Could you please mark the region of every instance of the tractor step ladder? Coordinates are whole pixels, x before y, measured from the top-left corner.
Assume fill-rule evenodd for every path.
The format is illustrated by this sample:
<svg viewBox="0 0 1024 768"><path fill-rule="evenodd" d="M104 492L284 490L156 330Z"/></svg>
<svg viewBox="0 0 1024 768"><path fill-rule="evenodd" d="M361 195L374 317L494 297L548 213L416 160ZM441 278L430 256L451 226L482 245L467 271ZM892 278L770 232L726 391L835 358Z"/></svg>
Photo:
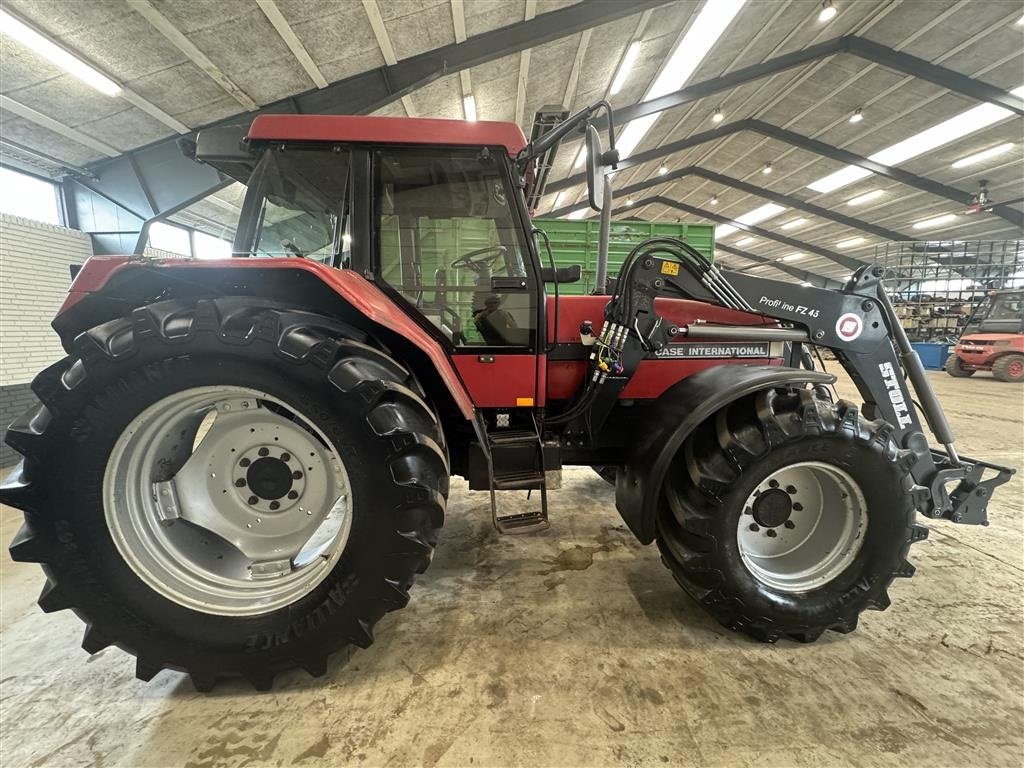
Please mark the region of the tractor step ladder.
<svg viewBox="0 0 1024 768"><path fill-rule="evenodd" d="M500 534L523 534L546 530L549 526L547 500L547 488L542 437L535 415L531 412L532 430L512 430L487 433L486 453L488 465L492 520ZM496 447L530 446L536 449L536 467L531 469L495 473L492 454ZM508 515L499 515L496 491L540 490L540 509Z"/></svg>

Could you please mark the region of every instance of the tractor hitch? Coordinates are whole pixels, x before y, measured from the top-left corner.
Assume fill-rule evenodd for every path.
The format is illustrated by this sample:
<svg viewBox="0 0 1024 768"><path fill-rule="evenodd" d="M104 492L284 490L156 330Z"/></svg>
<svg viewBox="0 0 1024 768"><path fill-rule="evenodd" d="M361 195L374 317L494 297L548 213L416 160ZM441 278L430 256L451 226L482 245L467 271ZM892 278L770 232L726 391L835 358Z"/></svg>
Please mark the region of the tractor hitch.
<svg viewBox="0 0 1024 768"><path fill-rule="evenodd" d="M953 467L948 454L932 449L931 454L937 470L930 484L930 498L921 513L934 519L947 519L957 524L988 526L987 507L995 488L1007 482L1017 470L964 456L959 456L959 465ZM986 480L981 480L987 469L997 473ZM951 493L947 489L947 484L959 481Z"/></svg>

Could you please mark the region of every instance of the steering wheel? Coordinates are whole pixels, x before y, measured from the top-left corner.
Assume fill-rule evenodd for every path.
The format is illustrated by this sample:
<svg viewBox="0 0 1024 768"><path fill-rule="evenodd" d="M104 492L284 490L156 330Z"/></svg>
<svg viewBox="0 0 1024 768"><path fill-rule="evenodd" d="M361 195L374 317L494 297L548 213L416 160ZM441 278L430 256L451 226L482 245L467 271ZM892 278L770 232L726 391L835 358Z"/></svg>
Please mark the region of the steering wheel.
<svg viewBox="0 0 1024 768"><path fill-rule="evenodd" d="M461 257L450 264L450 268L467 268L478 274L491 265L498 259L504 257L507 251L506 246L489 246L468 252Z"/></svg>

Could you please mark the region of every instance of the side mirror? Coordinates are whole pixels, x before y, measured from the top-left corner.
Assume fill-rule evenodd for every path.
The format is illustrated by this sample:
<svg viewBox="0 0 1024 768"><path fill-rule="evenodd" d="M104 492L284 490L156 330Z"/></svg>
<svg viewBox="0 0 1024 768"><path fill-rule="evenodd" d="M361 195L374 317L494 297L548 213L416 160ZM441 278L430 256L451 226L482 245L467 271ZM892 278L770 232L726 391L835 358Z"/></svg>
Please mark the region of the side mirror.
<svg viewBox="0 0 1024 768"><path fill-rule="evenodd" d="M600 212L603 208L604 196L604 180L603 151L599 132L594 126L588 124L585 136L585 142L587 154L586 168L589 204L593 210Z"/></svg>

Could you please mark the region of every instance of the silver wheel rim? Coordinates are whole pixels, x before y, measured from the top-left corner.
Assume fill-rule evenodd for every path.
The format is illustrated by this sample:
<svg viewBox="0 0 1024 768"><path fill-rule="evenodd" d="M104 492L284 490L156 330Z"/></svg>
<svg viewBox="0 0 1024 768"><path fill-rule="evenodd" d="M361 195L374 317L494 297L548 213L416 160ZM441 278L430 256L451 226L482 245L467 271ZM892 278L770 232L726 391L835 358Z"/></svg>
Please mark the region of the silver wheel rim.
<svg viewBox="0 0 1024 768"><path fill-rule="evenodd" d="M348 476L336 448L308 418L275 397L247 387L196 387L167 396L135 416L114 445L104 475L103 496L106 524L124 561L151 588L179 605L209 614L239 616L263 614L295 602L315 588L331 572L345 548L351 528L351 494Z"/></svg>
<svg viewBox="0 0 1024 768"><path fill-rule="evenodd" d="M805 462L787 466L767 476L748 497L738 523L737 538L742 563L757 580L778 591L790 593L806 592L825 585L841 574L854 560L862 547L868 522L867 507L862 490L849 474L833 465L821 462Z"/></svg>

